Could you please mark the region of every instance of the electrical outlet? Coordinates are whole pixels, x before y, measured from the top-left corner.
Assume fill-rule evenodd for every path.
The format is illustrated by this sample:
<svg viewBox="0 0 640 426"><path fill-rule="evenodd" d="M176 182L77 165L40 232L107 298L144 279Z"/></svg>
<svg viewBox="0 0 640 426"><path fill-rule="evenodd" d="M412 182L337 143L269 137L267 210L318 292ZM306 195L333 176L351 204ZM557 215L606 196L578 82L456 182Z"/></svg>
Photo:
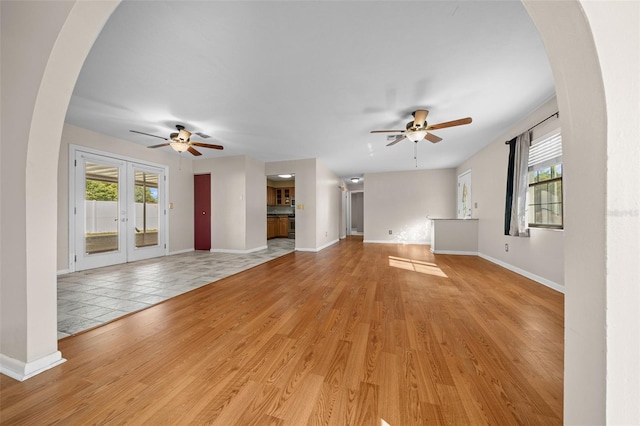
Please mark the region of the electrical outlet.
<svg viewBox="0 0 640 426"><path fill-rule="evenodd" d="M509 247L507 243L505 243L505 252L508 252L509 251Z"/></svg>
<svg viewBox="0 0 640 426"><path fill-rule="evenodd" d="M390 230L388 231L389 235L392 235L392 230Z"/></svg>

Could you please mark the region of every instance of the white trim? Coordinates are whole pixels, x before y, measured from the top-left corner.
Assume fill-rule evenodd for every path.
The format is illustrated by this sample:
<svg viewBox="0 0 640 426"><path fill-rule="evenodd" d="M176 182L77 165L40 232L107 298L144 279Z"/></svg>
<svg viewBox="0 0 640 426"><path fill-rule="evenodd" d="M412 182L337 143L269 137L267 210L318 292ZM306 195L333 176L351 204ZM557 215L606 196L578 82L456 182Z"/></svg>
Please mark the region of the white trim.
<svg viewBox="0 0 640 426"><path fill-rule="evenodd" d="M69 161L68 165L69 169L68 218L68 269L63 273L77 272L76 261L76 216L74 212L76 197L75 179L76 169L75 164L78 152L105 157L118 161L122 161L139 166L159 169L163 171L164 175L163 183L164 185L164 200L158 205L162 207L163 215L164 233L162 253L159 257L169 255L169 249L170 245L169 238L169 194L169 166L162 164L127 156L99 150L81 145L69 144ZM142 260L142 258L138 259L129 258L127 253L127 258L124 263L134 260Z"/></svg>
<svg viewBox="0 0 640 426"><path fill-rule="evenodd" d="M339 239L335 239L322 246L319 247L315 250L318 252L326 248L339 242Z"/></svg>
<svg viewBox="0 0 640 426"><path fill-rule="evenodd" d="M473 215L472 188L471 190L472 182L471 180L472 176L472 169L469 169L464 172L458 175L457 179L456 192L457 201L456 202L456 219L472 219ZM468 174L469 176L469 210L469 215L467 218L466 212L462 212L460 188L461 179Z"/></svg>
<svg viewBox="0 0 640 426"><path fill-rule="evenodd" d="M317 248L300 248L296 247L294 251L308 252L312 252L316 253L326 248L339 242L340 241L339 239L335 239L324 245Z"/></svg>
<svg viewBox="0 0 640 426"><path fill-rule="evenodd" d="M523 276L546 286L552 289L564 294L565 292L564 286L549 280L527 271L497 259L493 258L482 253L478 253L478 256L484 259L503 267Z"/></svg>
<svg viewBox="0 0 640 426"><path fill-rule="evenodd" d="M169 252L168 255L173 255L186 253L195 251L194 248L187 248L189 249L185 249Z"/></svg>
<svg viewBox="0 0 640 426"><path fill-rule="evenodd" d="M62 358L60 350L34 361L26 363L12 358L0 353L0 373L22 382L38 374L63 363L67 360Z"/></svg>
<svg viewBox="0 0 640 426"><path fill-rule="evenodd" d="M363 243L387 244L418 245L430 245L430 242L425 241L423 240L411 241L407 241L385 240L369 240L365 239L364 238Z"/></svg>
<svg viewBox="0 0 640 426"><path fill-rule="evenodd" d="M215 253L219 253L240 254L248 254L253 253L259 251L268 249L267 245L259 247L253 249L245 250L222 249L213 249L215 248L210 249L210 252Z"/></svg>
<svg viewBox="0 0 640 426"><path fill-rule="evenodd" d="M70 269L63 269L61 270L56 271L56 275L58 276L60 275L64 275L72 272L71 271Z"/></svg>
<svg viewBox="0 0 640 426"><path fill-rule="evenodd" d="M457 255L461 255L478 256L478 252L466 251L462 251L442 250L433 250L431 247L430 251L435 254Z"/></svg>

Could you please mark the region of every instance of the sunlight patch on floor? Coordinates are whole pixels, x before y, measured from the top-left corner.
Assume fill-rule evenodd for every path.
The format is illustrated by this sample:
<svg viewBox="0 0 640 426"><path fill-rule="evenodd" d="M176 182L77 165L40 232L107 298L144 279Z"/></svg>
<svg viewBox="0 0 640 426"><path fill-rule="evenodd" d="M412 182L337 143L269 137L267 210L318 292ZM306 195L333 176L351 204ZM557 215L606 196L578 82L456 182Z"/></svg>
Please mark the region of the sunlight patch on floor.
<svg viewBox="0 0 640 426"><path fill-rule="evenodd" d="M393 256L389 256L389 266L398 268L417 272L441 277L448 278L447 276L436 264L428 262L397 257Z"/></svg>

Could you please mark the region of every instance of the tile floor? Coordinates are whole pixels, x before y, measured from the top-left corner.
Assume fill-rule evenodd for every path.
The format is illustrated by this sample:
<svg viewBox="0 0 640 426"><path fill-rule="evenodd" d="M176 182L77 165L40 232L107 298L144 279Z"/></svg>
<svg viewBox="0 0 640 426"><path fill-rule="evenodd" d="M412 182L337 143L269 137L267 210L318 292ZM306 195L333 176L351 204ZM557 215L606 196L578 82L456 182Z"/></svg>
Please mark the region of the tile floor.
<svg viewBox="0 0 640 426"><path fill-rule="evenodd" d="M278 239L268 240L268 249L249 254L212 253L201 251L196 251L73 273L58 276L58 338L62 338L105 323L129 313L144 309L170 298L242 271L294 251L294 239Z"/></svg>

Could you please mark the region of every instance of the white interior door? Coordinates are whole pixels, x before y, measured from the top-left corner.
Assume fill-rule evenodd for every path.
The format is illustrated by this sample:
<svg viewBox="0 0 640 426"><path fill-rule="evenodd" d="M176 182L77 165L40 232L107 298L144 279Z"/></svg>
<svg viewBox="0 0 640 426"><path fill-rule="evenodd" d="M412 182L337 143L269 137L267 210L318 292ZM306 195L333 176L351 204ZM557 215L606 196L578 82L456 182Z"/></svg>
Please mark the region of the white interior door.
<svg viewBox="0 0 640 426"><path fill-rule="evenodd" d="M164 168L77 150L74 159L74 197L72 209L74 231L71 270L84 270L166 255L166 211L165 200L166 172Z"/></svg>
<svg viewBox="0 0 640 426"><path fill-rule="evenodd" d="M74 205L75 227L75 270L82 270L126 262L127 258L126 235L127 213L126 195L126 165L124 161L77 151L75 162L75 201Z"/></svg>

